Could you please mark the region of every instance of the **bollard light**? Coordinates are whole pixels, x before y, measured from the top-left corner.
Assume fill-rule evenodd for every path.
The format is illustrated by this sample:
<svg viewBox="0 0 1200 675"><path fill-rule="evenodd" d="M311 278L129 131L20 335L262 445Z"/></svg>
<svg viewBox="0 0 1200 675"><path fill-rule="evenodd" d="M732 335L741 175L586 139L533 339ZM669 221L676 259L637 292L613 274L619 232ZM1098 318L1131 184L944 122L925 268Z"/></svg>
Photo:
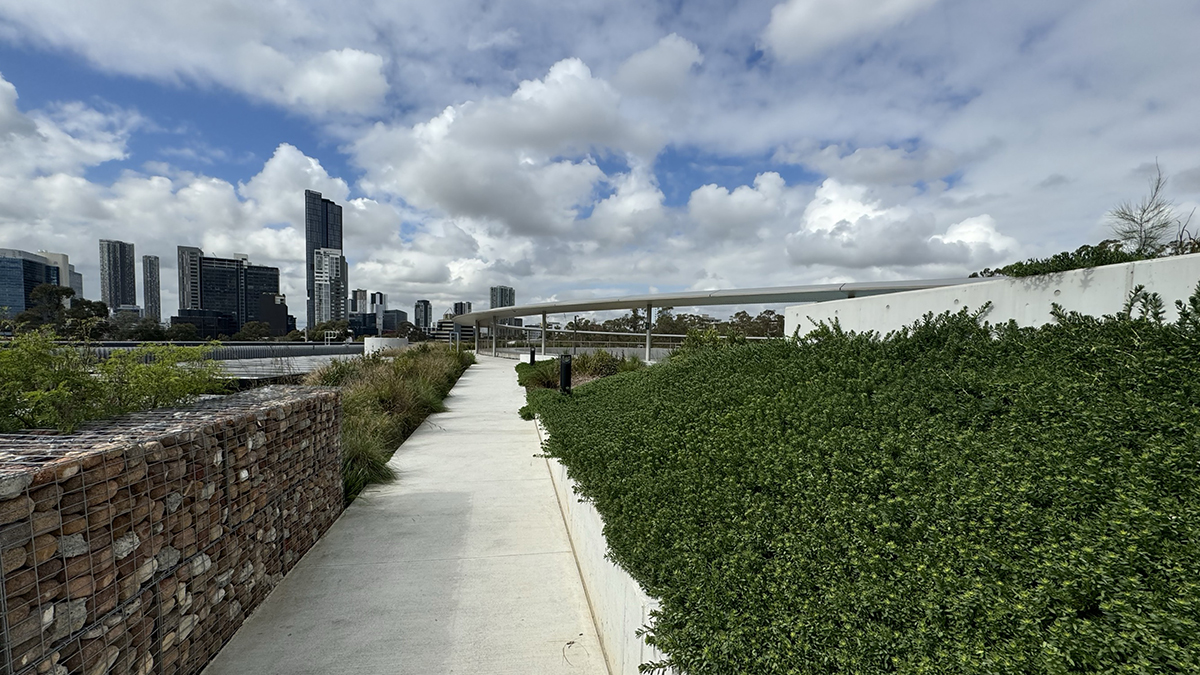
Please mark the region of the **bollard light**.
<svg viewBox="0 0 1200 675"><path fill-rule="evenodd" d="M535 360L536 348L531 347L529 351L529 365L535 365Z"/></svg>
<svg viewBox="0 0 1200 675"><path fill-rule="evenodd" d="M559 364L560 362L560 392L567 395L571 394L571 380L572 356L568 354L560 355Z"/></svg>

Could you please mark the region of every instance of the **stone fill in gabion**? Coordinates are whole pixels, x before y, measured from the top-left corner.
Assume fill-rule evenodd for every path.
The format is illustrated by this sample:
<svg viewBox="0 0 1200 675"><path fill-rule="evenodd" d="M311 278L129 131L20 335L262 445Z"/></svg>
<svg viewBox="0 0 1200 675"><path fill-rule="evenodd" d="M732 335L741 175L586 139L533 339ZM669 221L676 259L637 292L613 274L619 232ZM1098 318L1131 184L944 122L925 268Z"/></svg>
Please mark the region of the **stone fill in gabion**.
<svg viewBox="0 0 1200 675"><path fill-rule="evenodd" d="M269 387L237 395L210 399L186 408L145 412L87 426L72 434L0 435L0 550L2 557L0 675L36 673L101 675L198 674L259 603L331 525L343 508L339 403L335 391L303 387Z"/></svg>

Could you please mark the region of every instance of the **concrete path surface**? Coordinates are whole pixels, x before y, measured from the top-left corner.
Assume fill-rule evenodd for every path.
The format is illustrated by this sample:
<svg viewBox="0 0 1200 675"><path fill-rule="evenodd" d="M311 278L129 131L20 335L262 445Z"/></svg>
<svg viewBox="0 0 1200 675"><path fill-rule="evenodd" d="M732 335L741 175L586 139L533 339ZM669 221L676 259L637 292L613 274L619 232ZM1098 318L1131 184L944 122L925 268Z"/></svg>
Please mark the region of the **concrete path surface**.
<svg viewBox="0 0 1200 675"><path fill-rule="evenodd" d="M400 477L395 484L370 490L353 503L330 530L281 583L204 672L208 675L281 674L510 674L572 673L604 675L607 671L546 464L539 453L536 429L516 416L525 396L516 383L513 360L483 357L460 380L446 401L448 411L431 416L391 459Z"/></svg>

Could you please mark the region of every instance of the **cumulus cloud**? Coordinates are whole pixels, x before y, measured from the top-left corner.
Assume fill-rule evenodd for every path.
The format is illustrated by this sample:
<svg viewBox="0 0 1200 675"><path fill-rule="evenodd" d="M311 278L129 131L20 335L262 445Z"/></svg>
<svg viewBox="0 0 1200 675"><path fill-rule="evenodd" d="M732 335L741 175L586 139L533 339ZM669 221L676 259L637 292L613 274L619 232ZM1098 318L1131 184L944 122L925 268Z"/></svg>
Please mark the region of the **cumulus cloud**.
<svg viewBox="0 0 1200 675"><path fill-rule="evenodd" d="M618 69L613 82L621 91L629 94L664 99L671 99L680 93L685 87L688 75L694 66L703 63L703 57L698 46L675 33L670 33L653 46L630 56Z"/></svg>
<svg viewBox="0 0 1200 675"><path fill-rule="evenodd" d="M309 116L321 117L333 114L362 114L378 112L389 87L384 71L385 60L376 53L343 44L328 44L340 31L331 31L312 10L289 3L227 3L218 6L181 0L163 0L149 4L132 0L116 0L100 4L89 2L35 3L0 1L0 36L78 53L101 70L174 83L183 82L223 86L254 99L265 100Z"/></svg>
<svg viewBox="0 0 1200 675"><path fill-rule="evenodd" d="M939 232L934 216L903 206L885 206L871 196L868 187L842 183L834 179L826 179L804 211L799 229L787 236L787 251L793 262L804 265L820 264L855 269L890 266L913 267L928 265L946 265L964 268L976 267L994 262L1016 252L1016 241L998 232L994 220L986 214L966 219Z"/></svg>
<svg viewBox="0 0 1200 675"><path fill-rule="evenodd" d="M813 57L836 45L859 36L880 32L935 4L939 0L788 0L772 8L770 22L764 32L763 40L776 55L785 60L798 61Z"/></svg>
<svg viewBox="0 0 1200 675"><path fill-rule="evenodd" d="M591 153L616 151L653 158L659 143L650 130L621 114L619 94L604 80L593 77L587 66L579 59L567 59L554 64L543 79L522 81L510 97L485 99L447 108L439 116L411 127L377 124L351 147L355 161L366 173L362 185L369 190L400 197L413 206L445 215L497 221L515 235L566 233L605 175L592 158Z"/></svg>
<svg viewBox="0 0 1200 675"><path fill-rule="evenodd" d="M693 191L688 202L688 214L696 224L699 232L706 239L718 240L729 239L756 239L761 229L773 225L787 222L795 217L806 202L806 191L796 188L789 188L777 172L767 172L757 175L752 186L742 185L732 190L713 184L707 184Z"/></svg>

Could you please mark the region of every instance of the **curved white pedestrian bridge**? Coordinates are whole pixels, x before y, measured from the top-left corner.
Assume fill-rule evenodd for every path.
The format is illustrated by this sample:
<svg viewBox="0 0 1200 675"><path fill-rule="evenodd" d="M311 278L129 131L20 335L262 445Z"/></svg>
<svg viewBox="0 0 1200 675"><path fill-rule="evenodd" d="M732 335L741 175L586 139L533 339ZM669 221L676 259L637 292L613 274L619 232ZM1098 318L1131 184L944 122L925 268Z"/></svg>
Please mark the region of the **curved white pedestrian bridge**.
<svg viewBox="0 0 1200 675"><path fill-rule="evenodd" d="M541 456L536 427L516 414L525 399L509 360L483 357L463 375L445 402L448 411L432 415L398 450L391 461L399 476L395 484L371 488L357 499L248 620L205 671L206 675L372 673L402 674L475 673L503 674L562 673L608 673L546 461Z"/></svg>

